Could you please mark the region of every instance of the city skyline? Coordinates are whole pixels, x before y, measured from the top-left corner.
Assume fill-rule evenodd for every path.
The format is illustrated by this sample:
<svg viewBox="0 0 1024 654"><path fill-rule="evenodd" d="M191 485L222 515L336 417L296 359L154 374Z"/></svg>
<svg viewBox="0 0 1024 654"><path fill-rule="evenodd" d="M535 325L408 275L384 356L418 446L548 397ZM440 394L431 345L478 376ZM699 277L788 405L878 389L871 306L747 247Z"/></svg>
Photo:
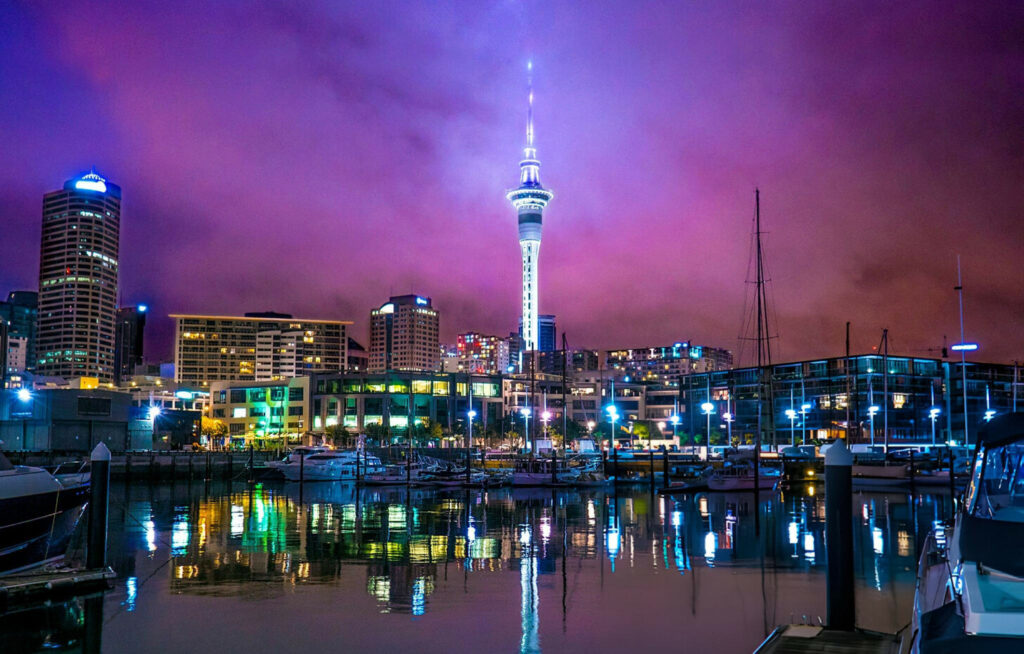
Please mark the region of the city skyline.
<svg viewBox="0 0 1024 654"><path fill-rule="evenodd" d="M386 34L377 31L383 16L280 8L255 12L235 31L230 9L189 13L187 5L142 7L127 13L7 7L0 14L12 35L0 48L11 67L0 87L22 102L0 106L0 118L13 132L2 166L5 235L0 245L0 292L36 289L41 195L92 166L124 189L119 305L148 304L154 313L146 331L150 358L170 356L174 313L241 313L269 309L318 318L355 321L354 337L365 343L369 313L383 295L428 294L444 314L440 339L451 343L458 332L508 333L521 312L519 259L504 198L522 137L522 70L530 56L546 71L535 81L543 95L544 166L560 197L546 227L542 313L556 313L572 347L618 348L671 342L682 338L738 351L755 185L760 187L779 326L777 361L841 354L844 323L853 321L854 351L868 351L888 326L892 351L913 355L957 340L956 254L963 255L967 339L982 342L976 360L1009 362L1023 349L1024 277L1015 255L1021 250L1021 109L1011 94L1020 86L1022 49L1010 39L1021 15L1007 8L881 7L870 17L854 6L786 12L728 7L650 11L641 25L626 8L604 5L570 17L560 5L433 12L410 5ZM438 47L431 38L454 30L481 36ZM171 30L192 35L172 51L160 45ZM599 41L614 28L617 40L604 52ZM42 39L51 29L64 37L51 47ZM506 41L494 37L508 24L517 25ZM981 80L969 74L980 66L995 72Z"/></svg>

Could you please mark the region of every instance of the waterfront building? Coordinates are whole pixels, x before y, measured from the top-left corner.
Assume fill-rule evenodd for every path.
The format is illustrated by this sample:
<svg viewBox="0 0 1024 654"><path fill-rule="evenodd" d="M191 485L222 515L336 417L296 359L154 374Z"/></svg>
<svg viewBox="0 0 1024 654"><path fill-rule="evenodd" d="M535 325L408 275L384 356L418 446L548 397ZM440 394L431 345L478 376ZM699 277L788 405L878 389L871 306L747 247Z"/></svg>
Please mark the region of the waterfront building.
<svg viewBox="0 0 1024 654"><path fill-rule="evenodd" d="M370 424L383 425L393 436L402 435L411 423L437 423L445 430L451 430L457 425L465 422L472 394L472 408L477 412L475 420L483 429L500 423L503 417L502 380L501 376L454 373L448 374L391 371L386 374L346 375L316 375L313 405L313 427L316 432L339 423L352 430L365 431Z"/></svg>
<svg viewBox="0 0 1024 654"><path fill-rule="evenodd" d="M757 430L759 388L770 387L761 406L764 444L782 446L812 440L834 439L846 434L848 425L853 443L918 444L964 440L964 371L967 378L968 433L971 441L980 421L1017 409L1018 398L1024 398L1016 366L968 362L964 370L958 361L872 354L776 364L766 370L761 381L756 367L688 374L680 379L680 432L706 439L708 428L707 414L700 407L709 401L713 407L710 420L712 442L724 442L730 426L723 417L730 414L733 441L752 443Z"/></svg>
<svg viewBox="0 0 1024 654"><path fill-rule="evenodd" d="M306 375L313 372L333 372L342 370L347 360L347 331L352 322L293 318L289 314L248 313L241 317L208 315L172 314L175 324L175 347L174 378L177 383L207 389L214 381L269 381Z"/></svg>
<svg viewBox="0 0 1024 654"><path fill-rule="evenodd" d="M599 351L586 349L570 349L565 355L565 360L568 367L568 376L574 379L579 379L583 377L593 378L600 369L601 356ZM553 375L562 375L563 355L562 349L550 351L538 353L538 369L545 373Z"/></svg>
<svg viewBox="0 0 1024 654"><path fill-rule="evenodd" d="M159 417L143 403L135 404L131 393L101 388L87 387L35 389L26 394L11 390L0 391L0 437L5 449L37 451L51 450L88 453L100 442L104 442L111 451L120 452L130 449L149 449L154 447L154 433L161 433L169 440L187 441L193 424L199 420L199 413L195 412L186 417L185 427L169 423L162 429L153 423ZM173 413L168 410L162 416L163 420L171 420Z"/></svg>
<svg viewBox="0 0 1024 654"><path fill-rule="evenodd" d="M210 389L211 407L210 416L226 425L231 442L260 443L269 439L295 443L304 441L305 435L312 431L310 417L312 376L300 376L276 381L254 382L213 382Z"/></svg>
<svg viewBox="0 0 1024 654"><path fill-rule="evenodd" d="M522 308L521 321L522 351L534 351L539 349L539 301L538 262L541 239L543 210L553 197L553 193L542 186L539 175L540 162L534 144L532 81L528 101L528 113L524 157L520 163L520 182L518 187L505 194L517 212L519 241L522 261Z"/></svg>
<svg viewBox="0 0 1024 654"><path fill-rule="evenodd" d="M680 341L668 346L664 346L610 350L606 353L606 368L616 380L648 381L658 383L676 383L681 375L727 369L733 366L733 357L730 351L720 348L696 345L692 345L688 342Z"/></svg>
<svg viewBox="0 0 1024 654"><path fill-rule="evenodd" d="M35 369L38 374L68 377L91 376L107 382L114 378L114 324L118 282L121 189L93 171L66 182L61 190L44 195L40 264L38 322Z"/></svg>
<svg viewBox="0 0 1024 654"><path fill-rule="evenodd" d="M5 373L4 382L0 387L15 388L21 386L16 380L20 380L26 371L28 360L28 339L12 335L0 336L0 345L6 340L6 346L4 350L4 357L0 359L3 363ZM0 332L4 331L5 327L0 327Z"/></svg>
<svg viewBox="0 0 1024 654"><path fill-rule="evenodd" d="M432 372L440 370L439 313L432 305L431 298L417 295L392 296L388 302L371 312L369 365L368 372L397 371L423 371Z"/></svg>
<svg viewBox="0 0 1024 654"><path fill-rule="evenodd" d="M8 295L6 301L0 302L0 323L7 323L9 338L24 339L25 366L20 370L30 372L34 370L36 359L36 346L38 315L38 307L39 293L34 291L11 291Z"/></svg>
<svg viewBox="0 0 1024 654"><path fill-rule="evenodd" d="M146 304L133 307L122 307L117 310L115 320L114 384L120 385L134 374L135 368L143 363L144 349L144 333L147 310Z"/></svg>

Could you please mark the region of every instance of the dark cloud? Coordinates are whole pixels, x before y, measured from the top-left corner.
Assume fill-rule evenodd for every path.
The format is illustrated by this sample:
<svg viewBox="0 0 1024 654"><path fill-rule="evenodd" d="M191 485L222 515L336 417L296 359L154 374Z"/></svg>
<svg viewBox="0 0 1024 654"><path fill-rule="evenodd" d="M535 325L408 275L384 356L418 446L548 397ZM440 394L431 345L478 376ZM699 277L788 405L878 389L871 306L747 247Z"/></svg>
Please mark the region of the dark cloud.
<svg viewBox="0 0 1024 654"><path fill-rule="evenodd" d="M526 58L536 60L537 124L543 179L557 194L547 213L541 259L542 312L556 313L572 344L600 347L650 344L688 339L736 348L742 322L755 185L760 186L781 353L785 358L834 354L842 348L845 321L854 323L854 348L870 349L886 326L903 351L922 351L958 334L955 270L958 253L964 268L968 330L989 359L1023 358L1024 279L1019 255L1024 249L1024 11L1019 3L684 3L458 2L429 3L185 2L11 4L0 8L0 176L0 290L36 285L41 194L92 164L124 187L122 295L125 302L147 301L157 312L274 310L355 320L361 336L370 310L393 292L429 293L443 312L443 337L469 328L503 334L514 328L519 310L519 251L505 189L515 184L524 120ZM169 355L169 323L154 321L153 356Z"/></svg>

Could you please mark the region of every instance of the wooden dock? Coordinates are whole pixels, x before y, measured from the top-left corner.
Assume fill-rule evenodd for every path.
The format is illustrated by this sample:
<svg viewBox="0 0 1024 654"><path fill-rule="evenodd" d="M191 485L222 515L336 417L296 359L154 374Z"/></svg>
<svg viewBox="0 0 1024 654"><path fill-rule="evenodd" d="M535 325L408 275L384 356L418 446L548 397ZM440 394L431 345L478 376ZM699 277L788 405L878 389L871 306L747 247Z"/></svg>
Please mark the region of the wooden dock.
<svg viewBox="0 0 1024 654"><path fill-rule="evenodd" d="M840 654L898 654L900 650L899 639L893 635L861 630L849 631L838 631L810 625L784 625L779 627L755 650L754 654L806 654L817 653Z"/></svg>
<svg viewBox="0 0 1024 654"><path fill-rule="evenodd" d="M34 570L0 577L0 613L19 605L36 600L73 596L110 588L111 580L116 579L116 574L110 567L97 570L89 570L69 568L47 571Z"/></svg>

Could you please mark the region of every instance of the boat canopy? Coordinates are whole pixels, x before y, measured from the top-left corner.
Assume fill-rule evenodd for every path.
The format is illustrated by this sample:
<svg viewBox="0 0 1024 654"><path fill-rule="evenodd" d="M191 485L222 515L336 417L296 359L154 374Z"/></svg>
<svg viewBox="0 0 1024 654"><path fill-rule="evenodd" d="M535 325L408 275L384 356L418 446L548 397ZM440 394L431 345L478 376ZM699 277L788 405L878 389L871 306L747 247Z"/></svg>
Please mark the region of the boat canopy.
<svg viewBox="0 0 1024 654"><path fill-rule="evenodd" d="M976 562L987 568L1019 577L1024 576L1024 414L1011 414L994 420L979 433L978 447L967 492L959 543L963 560Z"/></svg>

